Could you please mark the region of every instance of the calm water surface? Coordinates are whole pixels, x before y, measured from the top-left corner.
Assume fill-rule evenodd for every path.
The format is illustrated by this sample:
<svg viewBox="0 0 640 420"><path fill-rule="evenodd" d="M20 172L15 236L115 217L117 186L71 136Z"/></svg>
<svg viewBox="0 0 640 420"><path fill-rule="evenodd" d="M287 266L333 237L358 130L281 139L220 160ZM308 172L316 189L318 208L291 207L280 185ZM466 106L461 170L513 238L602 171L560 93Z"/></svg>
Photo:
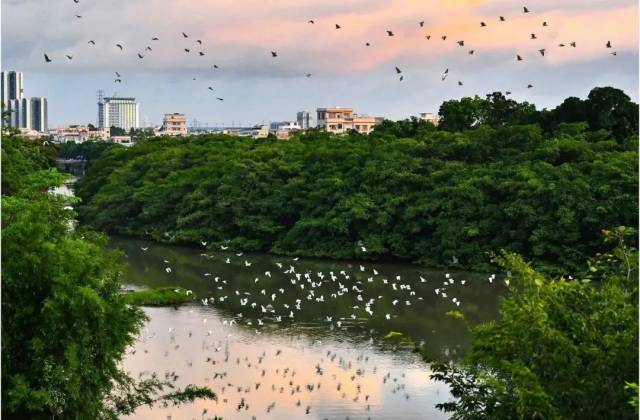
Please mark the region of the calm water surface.
<svg viewBox="0 0 640 420"><path fill-rule="evenodd" d="M177 375L176 385L198 384L211 387L218 394L218 401L198 402L179 407L141 409L129 419L206 419L216 415L228 419L443 419L448 417L434 408L435 404L450 399L447 387L429 379L429 366L407 348L397 348L382 338L390 331L401 332L423 342L432 354L445 360L454 360L462 355L471 341L462 322L446 315L447 311L458 309L473 323L495 318L498 296L506 290L500 281L488 281L488 275L449 271L435 271L407 264L367 263L293 258L259 254L245 254L163 245L137 240L114 238L112 244L125 252L126 270L125 283L134 287L179 286L192 290L207 301L166 308L144 308L149 319L138 341L128 354L123 366L133 374L156 372L161 376Z"/></svg>

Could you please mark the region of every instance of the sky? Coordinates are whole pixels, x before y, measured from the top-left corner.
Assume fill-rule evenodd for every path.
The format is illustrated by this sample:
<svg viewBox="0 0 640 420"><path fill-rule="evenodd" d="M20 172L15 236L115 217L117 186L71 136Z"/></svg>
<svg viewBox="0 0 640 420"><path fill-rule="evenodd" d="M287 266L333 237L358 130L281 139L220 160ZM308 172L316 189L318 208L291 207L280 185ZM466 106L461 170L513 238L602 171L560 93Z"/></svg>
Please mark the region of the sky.
<svg viewBox="0 0 640 420"><path fill-rule="evenodd" d="M638 101L638 3L634 0L540 0L520 2L509 0L78 0L2 0L1 69L23 71L26 96L47 96L49 105L49 126L96 122L98 89L108 95L134 96L140 104L140 124L160 124L164 113L183 112L190 122L212 125L247 125L271 121L294 120L297 111L333 106L353 107L356 113L402 119L423 112L436 112L444 100L510 90L514 99L535 103L539 108L555 106L568 96L586 97L592 87L610 85L624 90L634 101ZM116 70L123 83L114 83ZM448 77L443 81L441 76L448 67ZM54 61L45 64L44 53ZM394 67L402 70L402 82Z"/></svg>

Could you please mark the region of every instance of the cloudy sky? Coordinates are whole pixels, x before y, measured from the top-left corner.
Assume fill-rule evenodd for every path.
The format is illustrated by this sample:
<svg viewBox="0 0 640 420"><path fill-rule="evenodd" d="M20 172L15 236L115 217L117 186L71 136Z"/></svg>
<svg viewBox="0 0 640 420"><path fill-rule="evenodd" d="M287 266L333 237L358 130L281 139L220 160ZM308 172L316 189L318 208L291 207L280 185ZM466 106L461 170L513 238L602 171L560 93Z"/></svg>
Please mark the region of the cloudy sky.
<svg viewBox="0 0 640 420"><path fill-rule="evenodd" d="M136 97L141 105L141 122L160 124L163 112L183 112L202 123L232 125L295 119L295 112L325 106L352 106L359 113L399 119L422 112L436 112L442 100L509 89L515 99L531 101L540 107L554 106L567 96L585 97L593 86L611 85L622 89L637 102L638 98L638 8L636 0L528 0L522 3L509 0L85 0L2 0L2 69L24 71L26 95L49 97L49 125L96 122L96 91ZM404 80L400 82L394 67L402 68ZM440 76L447 67L450 75L443 83ZM122 75L122 83L114 83L116 70ZM54 60L45 64L43 53ZM114 45L119 43L125 47L122 52ZM516 62L516 54L522 55L523 61ZM537 50L546 48L544 58ZM614 48L605 48L608 40ZM396 36L386 36L390 29Z"/></svg>

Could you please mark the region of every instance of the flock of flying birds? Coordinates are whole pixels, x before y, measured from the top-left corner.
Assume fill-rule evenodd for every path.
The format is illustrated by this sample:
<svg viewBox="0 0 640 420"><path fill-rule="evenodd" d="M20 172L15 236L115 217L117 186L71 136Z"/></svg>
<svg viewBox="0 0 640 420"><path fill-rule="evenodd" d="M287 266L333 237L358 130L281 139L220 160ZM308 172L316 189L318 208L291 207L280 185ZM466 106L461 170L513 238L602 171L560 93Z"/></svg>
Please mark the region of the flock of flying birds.
<svg viewBox="0 0 640 420"><path fill-rule="evenodd" d="M183 49L186 54L195 54L199 57L205 57L206 53L202 51L204 42L200 39L196 39L195 43L187 45ZM152 42L141 51L136 51L135 54L139 60L144 60L146 55L153 52L152 43L160 41L159 37L153 36L151 39ZM394 66L395 74L399 77L399 81L404 81L404 74L402 69L398 66ZM561 43L557 46L561 48L568 46L573 48L577 48L577 44L574 40L567 43ZM114 46L119 52L125 52L125 46L121 43L116 43ZM449 68L446 68L441 75L441 80L444 82L449 75ZM119 72L115 72L116 76L114 83L122 83L122 77ZM270 54L272 58L277 59L279 56L279 52L271 49ZM515 59L517 63L525 60L521 54L515 54ZM190 35L182 31L180 37L184 40L191 39ZM54 61L46 52L43 57L46 63ZM504 16L498 16L497 23L499 24L508 21ZM457 40L456 43L459 47L466 47L465 40ZM547 48L543 48L538 49L539 54L544 57L547 52ZM484 20L479 23L479 28L487 28L489 25ZM387 37L395 37L394 30L386 30ZM537 40L539 36L535 33L530 33L530 40ZM548 21L541 21L541 27L546 28L550 26ZM439 37L443 42L450 38L445 33ZM606 49L612 49L612 43L608 40L605 44ZM528 14L532 12L526 6L522 8L524 14ZM476 54L476 49L472 48L466 52L470 55ZM96 46L95 40L88 40L88 46ZM420 28L424 28L425 21L416 22ZM334 25L335 30L343 29L340 24L336 23ZM311 25L315 25L316 21L311 19L306 22ZM67 60L73 60L73 56L69 54L65 54ZM211 69L215 70L219 69L218 64L213 64ZM431 34L426 34L424 39L429 40L432 38ZM366 47L372 47L372 42L365 42ZM84 16L76 14L75 19L82 19ZM305 77L310 78L313 73L306 73ZM463 82L458 79L457 85L462 86ZM213 92L214 88L208 85L207 89ZM526 88L533 88L533 84L529 83ZM616 56L618 52L614 51L609 54ZM217 100L222 101L225 99L217 96ZM77 4L81 0L72 0ZM512 92L506 92L507 95Z"/></svg>
<svg viewBox="0 0 640 420"><path fill-rule="evenodd" d="M311 305L323 311L312 310L319 325L326 325L330 330L347 328L354 324L366 323L369 319L396 320L402 315L384 309L379 314L376 308L382 300L390 302L393 309L412 306L423 300L424 289L433 286L433 293L450 304L452 309L459 308L463 301L452 295L468 282L447 272L442 280L435 280L419 274L412 279L405 275L385 275L372 266L358 265L349 270L322 271L306 269L298 263L298 257L270 263L272 268L262 266L257 277L254 263L243 252L231 253L227 246L221 245L219 253L209 251L200 254L201 258L223 264L231 264L248 273L243 277L256 278L243 282L232 281L208 271L201 274L213 292L195 302L203 308L228 304L246 310L218 319L219 325L213 325L203 311L202 349L206 354L206 364L215 370L205 377L205 381L213 384L223 404L234 405L238 413L270 413L275 407L275 401L263 407L249 402L250 393L266 388L277 394L289 395L304 414L310 414L312 407L305 397L324 386L334 388L342 400L359 404L366 418L371 409L366 387L359 382L374 375L385 384L393 385L391 392L400 394L409 401L410 395L403 382L404 373L391 376L391 372L379 372L376 366L367 365L369 357L361 354L354 361L330 349L314 366L317 382L297 382L296 370L308 373L310 367L295 364L283 366L276 359L283 353L280 348L273 354L232 355L228 339L219 339L221 328L230 332L235 325L260 335L266 328L289 322L295 322ZM188 341L194 336L192 331L180 331L166 325L170 339L170 347L164 351L164 357L180 350L180 343L176 343L176 335ZM167 276L174 276L178 273L169 258L163 258L164 270ZM345 299L350 303L343 316L336 314L337 299ZM332 373L334 369L347 374L350 383L344 383ZM147 332L142 334L141 341L147 343L156 336ZM175 382L180 375L166 371L165 378ZM487 283L498 283L496 274L487 276ZM368 248L362 243L358 243L358 252L366 253ZM230 382L239 377L246 381L241 384ZM268 383L276 378L289 384ZM191 295L193 291L176 289L180 293ZM509 288L509 272L503 283ZM188 367L193 368L193 360L187 360ZM141 252L147 252L150 247L141 247ZM283 282L271 283L272 277ZM269 368L269 364L278 365L278 368ZM231 372L241 368L243 373Z"/></svg>

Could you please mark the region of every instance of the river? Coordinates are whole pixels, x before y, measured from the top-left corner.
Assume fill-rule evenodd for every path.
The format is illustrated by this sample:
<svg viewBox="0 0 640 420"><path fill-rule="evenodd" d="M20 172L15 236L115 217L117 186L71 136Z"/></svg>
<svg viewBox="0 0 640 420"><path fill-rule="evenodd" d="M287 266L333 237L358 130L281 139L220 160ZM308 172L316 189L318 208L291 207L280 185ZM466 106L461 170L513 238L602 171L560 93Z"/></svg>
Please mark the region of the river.
<svg viewBox="0 0 640 420"><path fill-rule="evenodd" d="M435 404L451 399L446 386L431 380L428 364L407 348L397 348L382 337L391 331L401 332L424 344L431 354L445 360L457 360L470 345L470 337L463 322L445 314L450 310L460 310L472 324L496 318L498 296L506 290L498 279L490 282L486 274L436 270L405 264L338 261L284 257L165 245L132 239L112 238L112 245L124 251L123 259L128 266L124 273L124 283L133 287L179 286L190 289L206 300L174 307L144 308L149 319L135 346L128 353L123 366L135 376L145 372L178 375L177 385L195 384L209 386L218 394L218 401L200 401L179 407L141 408L129 419L206 419L216 415L228 419L444 419L449 417L435 408Z"/></svg>

